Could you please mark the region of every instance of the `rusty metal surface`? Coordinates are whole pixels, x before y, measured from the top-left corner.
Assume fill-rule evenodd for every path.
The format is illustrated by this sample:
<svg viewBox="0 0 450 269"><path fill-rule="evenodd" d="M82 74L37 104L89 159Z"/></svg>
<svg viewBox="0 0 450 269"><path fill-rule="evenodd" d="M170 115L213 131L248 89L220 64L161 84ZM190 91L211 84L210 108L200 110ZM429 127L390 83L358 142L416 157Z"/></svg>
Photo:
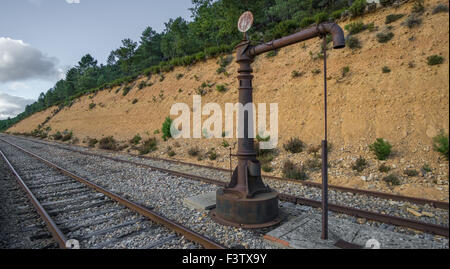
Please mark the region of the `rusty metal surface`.
<svg viewBox="0 0 450 269"><path fill-rule="evenodd" d="M373 212L347 207L333 204L329 204L329 210L336 212L369 219L370 220L381 222L398 226L401 226L448 237L449 231L448 227L397 217ZM178 176L184 177L220 186L224 186L227 184L222 181L189 174L187 174L160 168L149 165L134 162L106 156L97 153L87 152L61 147L63 149L81 154L99 157L121 162L149 168L149 169L161 171ZM319 208L321 207L321 201L309 199L287 194L280 193L279 196L280 200ZM320 189L321 184L317 184ZM221 170L228 171L227 169L223 169ZM216 168L220 170L222 168Z"/></svg>
<svg viewBox="0 0 450 269"><path fill-rule="evenodd" d="M333 48L338 49L345 47L345 39L343 31L340 26L335 23L323 23L305 29L301 31L288 36L255 46L248 50L248 54L252 57L259 55L266 52L284 47L300 42L317 37L322 35L331 34L333 39Z"/></svg>
<svg viewBox="0 0 450 269"><path fill-rule="evenodd" d="M94 183L79 176L35 154L24 149L19 146L4 140L0 139L1 140L15 147L20 150L52 167L64 174L92 188L134 211L142 215L147 217L151 220L168 228L183 236L187 239L197 243L208 249L224 249L225 247L202 235L185 227L178 223L168 219L165 217L142 206L132 202L118 195L113 193Z"/></svg>
<svg viewBox="0 0 450 269"><path fill-rule="evenodd" d="M351 188L342 186L332 185L328 185L328 188L344 192L348 192L358 194L362 194L370 196L401 201L409 202L419 204L428 204L437 208L449 210L449 203L447 202L427 199L400 195L381 192L368 190ZM232 173L232 170L219 167L216 167L193 163L186 162L179 160L167 159L159 157L145 156L138 155L127 153L129 155L137 158L168 162L176 164L188 165L196 167L211 169ZM72 149L57 145L52 146L82 154L106 158L117 161L121 161L136 165L144 166L151 169L161 169L161 171L170 171L170 173L178 173L178 172L138 163L137 162L127 161L116 158L106 156L92 152L88 152ZM301 181L293 179L279 177L262 174L262 178L291 182L315 188L321 188L323 184L309 181ZM48 144L38 140L16 136L12 136L22 139L31 141L42 144ZM116 151L101 149L96 149L96 151L101 151L107 153L117 153ZM66 145L65 143L53 141L56 144ZM188 174L194 177L195 175ZM90 150L92 149L85 147Z"/></svg>
<svg viewBox="0 0 450 269"><path fill-rule="evenodd" d="M16 180L23 189L38 213L45 222L48 229L58 244L60 248L66 248L67 239L60 229L57 226L53 220L42 206L28 187L16 171L12 165L1 150L0 153L4 160L7 164L9 168L14 175Z"/></svg>

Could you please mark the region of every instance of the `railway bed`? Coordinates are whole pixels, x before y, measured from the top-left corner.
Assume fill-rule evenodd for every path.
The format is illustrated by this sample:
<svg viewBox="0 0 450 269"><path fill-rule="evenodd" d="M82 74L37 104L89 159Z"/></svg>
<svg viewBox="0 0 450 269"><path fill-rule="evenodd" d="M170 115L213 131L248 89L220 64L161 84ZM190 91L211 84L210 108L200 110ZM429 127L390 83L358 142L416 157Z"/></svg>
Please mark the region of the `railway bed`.
<svg viewBox="0 0 450 269"><path fill-rule="evenodd" d="M181 202L183 198L196 195L203 192L218 189L211 184L221 185L219 182L194 182L182 177L178 174L168 174L163 171L155 171L151 173L164 177L165 180L149 183L146 179L149 169L148 165L142 163L149 161L138 158L139 162L135 161L135 157L121 155L126 161L121 163L101 151L102 156L93 155L89 152L72 152L65 148L70 146L51 145L47 142L36 142L13 137L4 137L11 142L15 142L31 151L38 153L70 170L91 178L101 185L128 196L136 202L151 205L150 201L162 200L154 205L157 210L182 223L189 223L191 228L201 233L210 234L229 247L240 245L250 248L271 248L254 236L259 236L269 230L250 231L222 226L212 223L204 213L194 211L183 213L181 219L176 211L183 206ZM410 234L431 240L436 240L448 245L448 239L426 233L418 233L409 229L375 221L370 221L370 215L365 225L375 226L389 230ZM304 212L320 212L320 209L309 206L300 205L303 201L295 201L291 203L283 196L288 194L281 194L284 201L279 204L292 216ZM358 218L338 210L334 213L330 212L331 215L359 222ZM437 209L430 205L422 205L428 210L445 210ZM191 191L194 185L200 186L202 188ZM164 186L154 187L159 183ZM183 188L182 195L178 193ZM224 236L229 240L223 240ZM296 199L301 198L295 195Z"/></svg>

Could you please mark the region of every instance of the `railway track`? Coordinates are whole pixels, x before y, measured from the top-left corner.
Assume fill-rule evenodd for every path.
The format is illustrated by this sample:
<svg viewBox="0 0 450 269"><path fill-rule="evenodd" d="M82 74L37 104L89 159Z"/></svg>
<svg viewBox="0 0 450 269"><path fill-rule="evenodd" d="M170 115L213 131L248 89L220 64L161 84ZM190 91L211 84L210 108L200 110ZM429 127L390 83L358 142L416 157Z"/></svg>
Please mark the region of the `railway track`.
<svg viewBox="0 0 450 269"><path fill-rule="evenodd" d="M329 185L329 189L336 191L369 196L396 201L400 201L423 205L427 204L436 208L449 210L449 202L433 200L415 197L387 193L361 189L333 185ZM229 169L185 162L178 160L169 159L157 157L136 155L127 153L134 158L146 160L169 163L179 166L188 166L211 170L220 171L228 180L230 173ZM301 185L312 188L321 189L322 187L321 183L304 180L304 181L267 175L263 175L264 180L276 181L292 183ZM54 146L63 149L84 154L90 154L93 156L103 156L103 155L85 151L83 150L77 150L69 147L65 144L57 141L52 143L38 140L15 136L14 137L37 143ZM117 152L111 150L97 149L95 150L104 152L108 154L116 154ZM119 160L121 159L117 158L115 159Z"/></svg>
<svg viewBox="0 0 450 269"><path fill-rule="evenodd" d="M64 248L80 247L85 248L205 248L225 248L219 244L187 228L180 224L170 220L146 207L132 202L97 185L37 155L16 146L11 146L7 153L8 157L0 150L1 156L41 217L59 247ZM44 233L41 237L48 240L48 233Z"/></svg>
<svg viewBox="0 0 450 269"><path fill-rule="evenodd" d="M330 210L339 213L350 215L375 221L399 226L448 237L449 230L447 226L441 225L410 219L370 211L338 204L330 204ZM173 175L222 186L226 185L225 181L205 177L198 175L190 174L154 166L147 164L138 162L131 160L125 160L118 158L95 153L82 151L62 146L55 146L61 149L88 156L94 156L118 162L125 163L163 172ZM309 199L290 194L280 193L280 199L294 203L315 207L320 207L320 201L312 199ZM33 140L27 140L27 141L36 142ZM39 142L42 144L50 144Z"/></svg>

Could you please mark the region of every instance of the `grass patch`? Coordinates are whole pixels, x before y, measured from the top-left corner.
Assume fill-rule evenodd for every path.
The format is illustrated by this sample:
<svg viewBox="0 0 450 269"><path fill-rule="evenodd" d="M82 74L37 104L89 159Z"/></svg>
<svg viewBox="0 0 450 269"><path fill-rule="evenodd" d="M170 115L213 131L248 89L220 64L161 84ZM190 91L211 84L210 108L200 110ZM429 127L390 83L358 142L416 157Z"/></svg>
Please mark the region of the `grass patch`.
<svg viewBox="0 0 450 269"><path fill-rule="evenodd" d="M388 33L378 33L376 36L378 42L381 43L386 43L391 40L394 36L395 35L391 32L386 32Z"/></svg>
<svg viewBox="0 0 450 269"><path fill-rule="evenodd" d="M395 186L401 185L401 182L397 175L393 174L391 174L383 178L383 182L384 180L387 184Z"/></svg>
<svg viewBox="0 0 450 269"><path fill-rule="evenodd" d="M404 14L391 14L387 16L386 15L385 24L389 24L398 20L405 16Z"/></svg>
<svg viewBox="0 0 450 269"><path fill-rule="evenodd" d="M226 148L230 146L228 142L224 140L223 140L221 144L222 146Z"/></svg>
<svg viewBox="0 0 450 269"><path fill-rule="evenodd" d="M150 138L146 140L145 140L140 147L137 148L137 151L138 149L140 155L144 155L156 150L157 148L157 142L156 138Z"/></svg>
<svg viewBox="0 0 450 269"><path fill-rule="evenodd" d="M129 142L134 145L135 145L139 144L142 139L142 137L138 134L136 134Z"/></svg>
<svg viewBox="0 0 450 269"><path fill-rule="evenodd" d="M96 107L96 104L94 103L90 103L89 106L90 111L91 110Z"/></svg>
<svg viewBox="0 0 450 269"><path fill-rule="evenodd" d="M115 139L111 136L109 137L107 137L100 139L99 143L99 147L100 149L111 150L116 150L117 148L117 143Z"/></svg>
<svg viewBox="0 0 450 269"><path fill-rule="evenodd" d="M266 163L267 164L263 164L261 167L261 168L263 171L268 173L273 171L274 170L272 166L271 165Z"/></svg>
<svg viewBox="0 0 450 269"><path fill-rule="evenodd" d="M386 173L390 171L391 169L392 168L386 165L387 164L384 164L380 165L380 166L378 170L383 173Z"/></svg>
<svg viewBox="0 0 450 269"><path fill-rule="evenodd" d="M188 151L188 155L192 157L198 156L200 152L200 150L196 145L195 147L191 147Z"/></svg>
<svg viewBox="0 0 450 269"><path fill-rule="evenodd" d="M385 66L383 67L382 68L382 73L390 73L391 71L391 69L389 67Z"/></svg>
<svg viewBox="0 0 450 269"><path fill-rule="evenodd" d="M140 90L147 86L146 82L142 81L138 84L138 89Z"/></svg>
<svg viewBox="0 0 450 269"><path fill-rule="evenodd" d="M320 159L318 158L314 158L306 160L304 165L308 170L312 171L316 171L321 169L322 165L322 163Z"/></svg>
<svg viewBox="0 0 450 269"><path fill-rule="evenodd" d="M219 92L224 92L228 90L226 86L222 84L218 84L220 85L216 85L216 90Z"/></svg>
<svg viewBox="0 0 450 269"><path fill-rule="evenodd" d="M444 60L444 58L438 55L434 55L427 57L427 62L429 66L430 64L430 66L442 64Z"/></svg>
<svg viewBox="0 0 450 269"><path fill-rule="evenodd" d="M408 176L409 177L414 177L419 175L419 172L417 170L413 169L406 169L404 172L404 174Z"/></svg>
<svg viewBox="0 0 450 269"><path fill-rule="evenodd" d="M98 140L94 138L95 139L88 139L88 147L93 148L95 147L98 142Z"/></svg>
<svg viewBox="0 0 450 269"><path fill-rule="evenodd" d="M346 41L346 46L347 46L353 50L361 48L362 46L358 38L354 36L349 36Z"/></svg>
<svg viewBox="0 0 450 269"><path fill-rule="evenodd" d="M449 10L448 6L441 4L437 5L433 10L432 13L433 15L438 13L445 12L449 12Z"/></svg>
<svg viewBox="0 0 450 269"><path fill-rule="evenodd" d="M178 73L180 74L176 74L176 79L179 80L182 78L183 78L184 74Z"/></svg>
<svg viewBox="0 0 450 269"><path fill-rule="evenodd" d="M305 144L298 138L291 138L288 142L283 145L283 148L287 151L293 153L298 153L302 152L305 146Z"/></svg>
<svg viewBox="0 0 450 269"><path fill-rule="evenodd" d="M123 96L126 96L132 88L131 86L128 86L124 88L123 91Z"/></svg>
<svg viewBox="0 0 450 269"><path fill-rule="evenodd" d="M164 140L165 141L170 138L172 137L170 129L170 127L173 121L170 117L166 117L165 121L163 123L161 131L162 131L163 135L162 137Z"/></svg>
<svg viewBox="0 0 450 269"><path fill-rule="evenodd" d="M292 78L297 78L302 76L303 74L303 72L301 72L294 70L291 74Z"/></svg>
<svg viewBox="0 0 450 269"><path fill-rule="evenodd" d="M206 154L209 159L212 160L216 160L218 155L217 154L214 148L211 148Z"/></svg>
<svg viewBox="0 0 450 269"><path fill-rule="evenodd" d="M132 102L132 104L136 104L138 101L139 100L135 98Z"/></svg>
<svg viewBox="0 0 450 269"><path fill-rule="evenodd" d="M449 138L448 134L445 134L443 130L441 130L440 134L439 134L433 138L433 147L435 151L441 153L448 161L449 159Z"/></svg>
<svg viewBox="0 0 450 269"><path fill-rule="evenodd" d="M350 70L349 66L346 66L341 69L342 77L345 77L350 71Z"/></svg>
<svg viewBox="0 0 450 269"><path fill-rule="evenodd" d="M361 172L367 167L367 163L366 159L361 156L355 161L356 162L352 165L352 169L356 171Z"/></svg>
<svg viewBox="0 0 450 269"><path fill-rule="evenodd" d="M403 23L403 25L404 25L411 29L419 26L422 24L422 19L417 16L418 15L413 14L409 16L408 17Z"/></svg>
<svg viewBox="0 0 450 269"><path fill-rule="evenodd" d="M425 172L428 173L432 172L432 168L427 164L424 164L421 169Z"/></svg>
<svg viewBox="0 0 450 269"><path fill-rule="evenodd" d="M276 54L277 56L279 51L277 50L273 50L268 52L267 52L265 56L267 58L271 58L276 56Z"/></svg>
<svg viewBox="0 0 450 269"><path fill-rule="evenodd" d="M358 22L353 22L344 26L345 30L347 30L350 35L354 35L359 33L367 29L367 26L361 21L356 21Z"/></svg>
<svg viewBox="0 0 450 269"><path fill-rule="evenodd" d="M306 180L308 177L306 173L305 172L303 167L295 164L293 163L289 160L288 160L284 162L282 170L283 176L285 178L301 180Z"/></svg>

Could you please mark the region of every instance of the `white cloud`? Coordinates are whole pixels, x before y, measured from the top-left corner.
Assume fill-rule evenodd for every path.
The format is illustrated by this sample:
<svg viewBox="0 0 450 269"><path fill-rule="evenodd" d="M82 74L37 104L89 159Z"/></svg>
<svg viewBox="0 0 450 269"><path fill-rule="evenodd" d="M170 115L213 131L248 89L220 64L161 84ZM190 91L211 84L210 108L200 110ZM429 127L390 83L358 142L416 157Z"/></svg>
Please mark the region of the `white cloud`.
<svg viewBox="0 0 450 269"><path fill-rule="evenodd" d="M15 40L10 38L0 37L0 82L7 82L24 80L32 78L52 79L58 77L59 73L56 67L57 59L53 57L49 57L45 55L39 50L25 43L21 40Z"/></svg>
<svg viewBox="0 0 450 269"><path fill-rule="evenodd" d="M69 4L79 4L80 2L80 0L67 0L65 1Z"/></svg>
<svg viewBox="0 0 450 269"><path fill-rule="evenodd" d="M26 99L21 97L13 96L4 93L0 93L0 120L6 119L9 117L14 117L24 111L26 106L34 102L36 100Z"/></svg>

